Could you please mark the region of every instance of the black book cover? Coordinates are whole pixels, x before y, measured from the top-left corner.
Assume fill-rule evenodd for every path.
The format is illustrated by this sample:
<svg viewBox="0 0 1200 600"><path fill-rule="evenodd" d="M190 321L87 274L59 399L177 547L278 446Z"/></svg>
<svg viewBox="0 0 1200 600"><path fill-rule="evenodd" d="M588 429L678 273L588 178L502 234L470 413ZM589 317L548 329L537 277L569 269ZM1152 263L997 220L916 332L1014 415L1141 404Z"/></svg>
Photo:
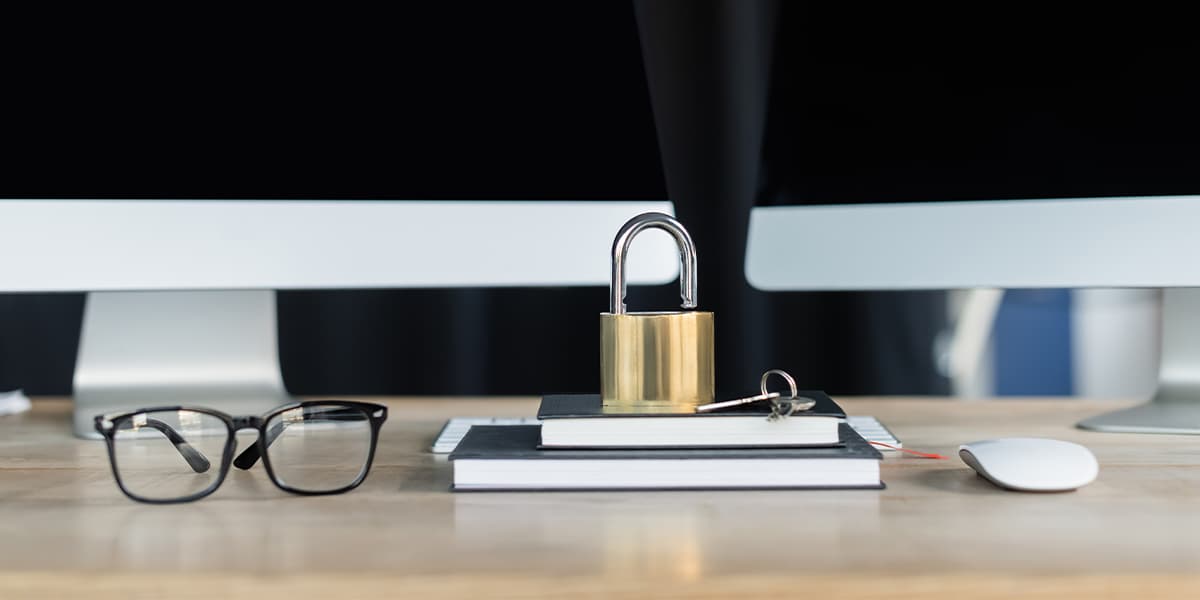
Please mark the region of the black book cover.
<svg viewBox="0 0 1200 600"><path fill-rule="evenodd" d="M668 449L639 450L631 449L540 449L540 425L473 426L456 448L449 456L449 460L466 459L526 459L530 460L645 459L796 459L809 458L882 459L882 455L847 424L843 423L838 426L843 445L830 447L791 447Z"/></svg>
<svg viewBox="0 0 1200 600"><path fill-rule="evenodd" d="M766 402L757 402L729 408L714 412L698 413L645 413L641 414L619 413L604 413L600 394L552 394L543 397L537 416L539 420L552 419L614 417L711 417L734 416L767 416L770 411L770 404ZM799 391L798 396L816 400L814 407L807 411L796 413L788 418L819 417L833 417L843 419L847 416L838 404L822 391Z"/></svg>

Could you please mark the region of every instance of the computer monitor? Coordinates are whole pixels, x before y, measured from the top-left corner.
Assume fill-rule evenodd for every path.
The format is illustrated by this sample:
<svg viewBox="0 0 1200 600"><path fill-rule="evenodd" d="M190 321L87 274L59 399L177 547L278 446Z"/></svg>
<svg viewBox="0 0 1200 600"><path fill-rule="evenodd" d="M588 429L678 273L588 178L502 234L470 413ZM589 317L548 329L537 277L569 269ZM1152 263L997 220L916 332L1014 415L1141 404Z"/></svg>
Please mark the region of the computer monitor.
<svg viewBox="0 0 1200 600"><path fill-rule="evenodd" d="M1194 225L1200 221L1200 121L1200 84L1189 74L1198 48L1194 37L1172 31L1176 17L1155 11L999 10L983 6L946 15L940 9L895 5L864 16L856 8L829 4L781 7L771 71L771 96L765 130L762 189L750 220L745 273L750 285L763 290L880 290L976 288L1165 288L1160 390L1148 405L1083 421L1081 427L1109 431L1200 433L1200 341L1200 284L1193 260L1200 248Z"/></svg>
<svg viewBox="0 0 1200 600"><path fill-rule="evenodd" d="M1188 288L1200 287L1200 273L1191 268L1190 256L1200 256L1200 238L1195 235L1192 224L1200 221L1200 196L859 205L758 207L752 212L746 261L747 281L760 290L877 290L986 288L1137 287L1167 288L1163 304L1163 338L1159 390L1150 404L1082 421L1081 427L1106 431L1200 433L1200 341L1200 292Z"/></svg>
<svg viewBox="0 0 1200 600"><path fill-rule="evenodd" d="M252 415L287 400L278 362L274 290L609 285L612 238L627 219L647 210L674 214L671 202L332 201L0 200L0 293L88 291L74 383L76 435L96 438L91 419L97 414L137 407L196 404ZM636 239L628 272L630 282L665 283L678 277L679 257L672 238L657 230Z"/></svg>

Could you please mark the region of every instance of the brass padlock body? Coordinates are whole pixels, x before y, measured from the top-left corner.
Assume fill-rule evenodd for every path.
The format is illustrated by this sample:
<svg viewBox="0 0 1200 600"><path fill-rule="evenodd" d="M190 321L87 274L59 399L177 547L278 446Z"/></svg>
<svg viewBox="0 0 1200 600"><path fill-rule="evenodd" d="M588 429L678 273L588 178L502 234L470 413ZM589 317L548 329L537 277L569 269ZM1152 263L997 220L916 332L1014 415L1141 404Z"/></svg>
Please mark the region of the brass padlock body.
<svg viewBox="0 0 1200 600"><path fill-rule="evenodd" d="M696 406L713 402L715 385L713 313L700 311L642 312L629 313L625 309L625 256L634 237L646 228L662 228L675 238L680 250L682 308L696 308L696 253L693 241L681 224L671 216L660 213L646 213L634 217L620 229L613 244L610 312L601 314L601 394L604 413L692 413Z"/></svg>
<svg viewBox="0 0 1200 600"><path fill-rule="evenodd" d="M696 406L712 402L714 398L714 321L712 312L686 311L680 312L601 314L601 395L605 413L693 413Z"/></svg>

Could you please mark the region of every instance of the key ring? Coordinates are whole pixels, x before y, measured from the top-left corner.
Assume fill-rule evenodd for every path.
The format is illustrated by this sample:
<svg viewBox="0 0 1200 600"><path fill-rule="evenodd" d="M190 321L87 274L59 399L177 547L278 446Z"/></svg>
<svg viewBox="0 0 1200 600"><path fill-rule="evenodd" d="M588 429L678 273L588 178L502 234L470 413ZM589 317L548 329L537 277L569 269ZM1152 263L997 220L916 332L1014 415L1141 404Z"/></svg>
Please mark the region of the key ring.
<svg viewBox="0 0 1200 600"><path fill-rule="evenodd" d="M790 374L780 369L772 369L765 372L761 377L760 388L762 394L765 398L771 394L767 390L767 383L771 375L777 375L783 378L789 385L790 395L787 399L781 399L781 394L776 393L776 398L770 398L772 405L772 410L768 419L772 421L787 417L793 414L811 409L817 402L813 399L799 397L796 382Z"/></svg>

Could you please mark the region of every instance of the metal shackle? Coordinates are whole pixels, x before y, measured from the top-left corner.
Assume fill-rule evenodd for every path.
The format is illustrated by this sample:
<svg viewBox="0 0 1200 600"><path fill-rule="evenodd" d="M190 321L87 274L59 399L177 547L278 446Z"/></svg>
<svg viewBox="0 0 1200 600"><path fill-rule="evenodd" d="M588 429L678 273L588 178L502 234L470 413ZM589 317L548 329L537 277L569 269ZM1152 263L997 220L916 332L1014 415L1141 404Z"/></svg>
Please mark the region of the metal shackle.
<svg viewBox="0 0 1200 600"><path fill-rule="evenodd" d="M679 221L667 214L655 212L649 212L635 216L622 226L614 241L612 249L612 276L610 290L610 313L615 314L626 314L625 298L626 292L625 257L635 236L644 230L650 228L664 229L673 236L679 248L681 267L680 283L681 287L682 309L694 309L697 305L697 285L696 268L697 258L695 245L691 237Z"/></svg>

